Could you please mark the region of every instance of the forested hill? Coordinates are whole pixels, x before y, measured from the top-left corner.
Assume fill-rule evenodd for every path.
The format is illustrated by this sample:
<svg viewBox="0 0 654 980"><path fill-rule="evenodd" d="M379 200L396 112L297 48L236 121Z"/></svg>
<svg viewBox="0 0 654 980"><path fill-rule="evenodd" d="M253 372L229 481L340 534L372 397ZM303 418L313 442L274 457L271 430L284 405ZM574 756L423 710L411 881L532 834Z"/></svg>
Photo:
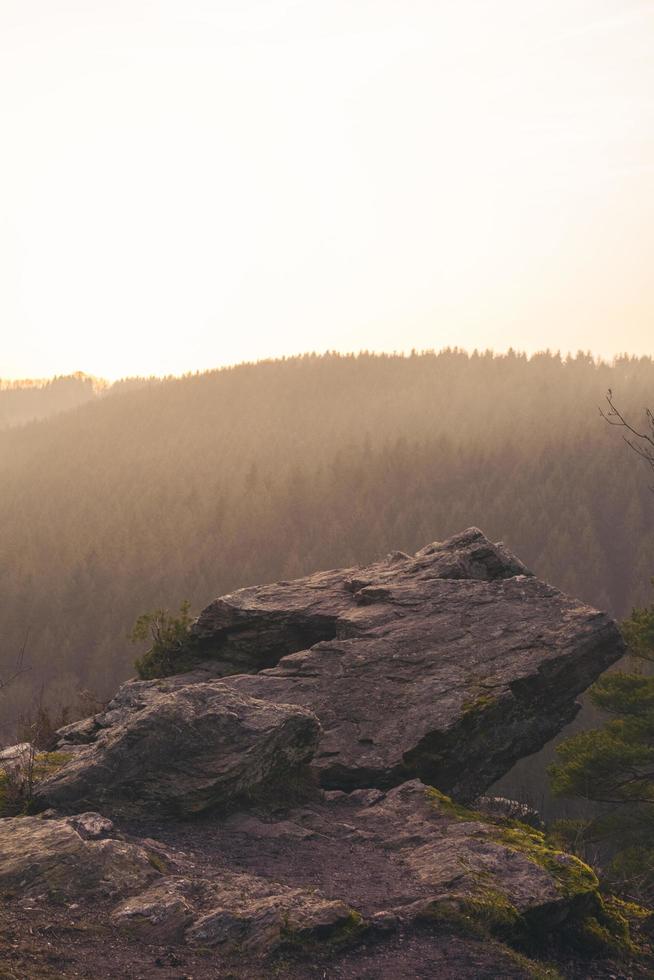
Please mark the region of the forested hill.
<svg viewBox="0 0 654 980"><path fill-rule="evenodd" d="M102 390L106 388L106 384L81 373L77 373L73 375L57 377L47 381L41 380L9 382L0 380L0 429L48 417L61 411L65 411L83 404L93 399Z"/></svg>
<svg viewBox="0 0 654 980"><path fill-rule="evenodd" d="M26 659L33 667L16 688L11 707L18 711L42 684L47 698L68 700L81 685L104 695L131 672L135 652L125 637L138 613L157 606L177 607L186 596L197 611L216 595L250 584L293 577L318 569L369 561L392 549L413 550L476 523L492 538L501 538L540 575L561 588L621 616L635 603L648 599L654 567L654 496L648 491L649 473L597 413L607 387L612 387L618 405L637 420L654 400L654 361L622 357L610 367L584 355L564 360L554 355L481 355L447 351L410 356L309 356L250 365L120 390L44 420L0 432L0 631L3 663L10 661L27 636Z"/></svg>
<svg viewBox="0 0 654 980"><path fill-rule="evenodd" d="M158 382L152 378L130 378L111 384L105 381L76 371L73 375L61 376L48 380L3 381L0 377L0 430L36 420L44 419L63 411L67 411L101 397L122 392L130 388L140 387Z"/></svg>

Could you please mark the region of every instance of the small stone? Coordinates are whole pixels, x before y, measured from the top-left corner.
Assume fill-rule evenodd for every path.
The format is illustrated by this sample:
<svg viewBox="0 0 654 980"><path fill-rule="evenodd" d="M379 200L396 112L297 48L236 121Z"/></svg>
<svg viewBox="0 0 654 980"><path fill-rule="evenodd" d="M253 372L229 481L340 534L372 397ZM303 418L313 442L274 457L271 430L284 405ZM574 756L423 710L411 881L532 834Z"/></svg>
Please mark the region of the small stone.
<svg viewBox="0 0 654 980"><path fill-rule="evenodd" d="M94 840L103 838L111 835L114 829L114 825L112 821L95 812L87 812L67 818L67 822L78 832L83 839L88 840Z"/></svg>

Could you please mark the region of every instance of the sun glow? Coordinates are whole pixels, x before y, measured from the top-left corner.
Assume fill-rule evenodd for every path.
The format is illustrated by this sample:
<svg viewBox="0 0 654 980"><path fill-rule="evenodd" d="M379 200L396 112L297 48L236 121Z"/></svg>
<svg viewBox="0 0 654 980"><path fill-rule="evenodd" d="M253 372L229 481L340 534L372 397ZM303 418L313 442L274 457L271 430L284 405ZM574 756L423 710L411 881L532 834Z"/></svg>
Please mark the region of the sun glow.
<svg viewBox="0 0 654 980"><path fill-rule="evenodd" d="M607 0L391 2L387 0L292 2L288 0L89 0L4 0L0 13L0 111L5 147L0 163L1 377L38 376L80 369L110 378L131 373L173 373L312 349L403 349L445 346L591 349L606 356L621 350L651 353L654 143L654 3Z"/></svg>

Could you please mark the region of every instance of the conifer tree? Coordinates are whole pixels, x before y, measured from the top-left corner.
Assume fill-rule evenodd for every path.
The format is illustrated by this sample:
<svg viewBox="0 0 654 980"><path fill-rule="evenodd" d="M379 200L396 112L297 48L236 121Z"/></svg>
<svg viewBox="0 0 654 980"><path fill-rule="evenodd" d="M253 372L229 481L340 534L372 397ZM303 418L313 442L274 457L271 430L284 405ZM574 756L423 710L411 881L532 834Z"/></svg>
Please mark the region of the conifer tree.
<svg viewBox="0 0 654 980"><path fill-rule="evenodd" d="M654 678L646 669L654 661L654 607L653 603L645 608L634 608L621 627L633 664L633 671L604 674L591 688L590 697L594 704L609 714L610 718L602 728L578 733L557 746L558 762L550 767L552 789L556 795L585 799L597 805L596 816L584 821L570 822L560 828L587 846L592 843L608 855L607 876L613 886L648 900L654 899ZM625 440L631 449L654 469L654 417L650 409L646 411L648 431L639 431L630 424L616 406L610 389L607 395L608 410L601 413L606 421L627 430Z"/></svg>
<svg viewBox="0 0 654 980"><path fill-rule="evenodd" d="M602 728L578 733L557 746L558 761L549 768L555 795L580 798L597 803L596 815L590 819L560 827L571 837L576 836L585 846L594 845L608 856L607 875L613 885L641 898L654 899L654 678L643 671L643 666L654 661L654 603L647 608L635 609L622 626L635 666L633 672L618 672L604 675L591 689L590 695L593 702L611 716Z"/></svg>

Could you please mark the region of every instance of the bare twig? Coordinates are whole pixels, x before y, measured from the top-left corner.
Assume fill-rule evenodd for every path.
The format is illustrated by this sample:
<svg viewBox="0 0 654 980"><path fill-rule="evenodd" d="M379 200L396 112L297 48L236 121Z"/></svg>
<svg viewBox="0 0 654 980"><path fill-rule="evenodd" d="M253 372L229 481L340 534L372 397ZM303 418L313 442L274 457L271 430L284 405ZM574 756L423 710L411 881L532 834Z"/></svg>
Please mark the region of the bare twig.
<svg viewBox="0 0 654 980"><path fill-rule="evenodd" d="M23 643L16 658L15 664L13 665L12 672L8 675L0 676L0 693L4 691L9 685L21 675L30 670L30 666L24 663L25 653L29 636L29 628L25 635Z"/></svg>
<svg viewBox="0 0 654 980"><path fill-rule="evenodd" d="M645 411L645 415L648 431L639 431L629 422L615 404L612 390L608 389L606 396L606 401L609 406L607 410L599 408L600 415L608 424L625 429L630 435L623 436L625 442L634 453L647 462L654 471L654 413L648 407ZM649 488L654 492L654 485Z"/></svg>

